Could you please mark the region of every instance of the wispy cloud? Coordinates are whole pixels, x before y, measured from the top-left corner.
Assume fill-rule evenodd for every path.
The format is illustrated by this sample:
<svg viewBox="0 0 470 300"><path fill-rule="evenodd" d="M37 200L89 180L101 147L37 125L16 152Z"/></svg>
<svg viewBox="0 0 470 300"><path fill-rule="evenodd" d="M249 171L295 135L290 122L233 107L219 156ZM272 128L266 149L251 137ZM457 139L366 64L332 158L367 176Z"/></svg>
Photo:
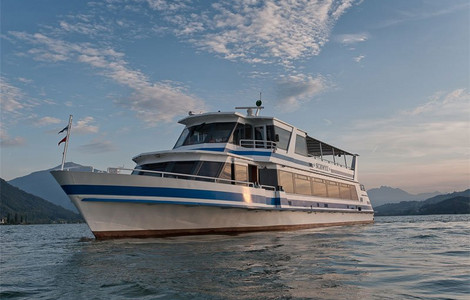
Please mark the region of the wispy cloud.
<svg viewBox="0 0 470 300"><path fill-rule="evenodd" d="M93 117L89 116L77 121L76 124L72 124L72 130L74 133L85 134L96 133L99 131L99 127L92 124L95 122Z"/></svg>
<svg viewBox="0 0 470 300"><path fill-rule="evenodd" d="M439 8L437 11L433 6L420 5L418 10L412 11L399 11L396 17L392 19L385 20L377 27L382 28L389 27L412 21L423 20L432 18L453 13L459 11L466 11L470 8L470 4L465 1L462 3L454 3L450 2L445 8Z"/></svg>
<svg viewBox="0 0 470 300"><path fill-rule="evenodd" d="M10 84L4 77L0 77L0 81L1 99L0 103L2 112L17 113L21 110L25 108L24 100L26 95L18 88Z"/></svg>
<svg viewBox="0 0 470 300"><path fill-rule="evenodd" d="M367 33L357 33L355 34L341 34L336 36L335 39L336 41L345 45L349 45L367 41L369 38L369 34Z"/></svg>
<svg viewBox="0 0 470 300"><path fill-rule="evenodd" d="M89 143L78 147L80 151L87 153L94 154L99 154L104 153L111 152L116 150L116 148L111 141L107 140L103 140L99 138L95 138Z"/></svg>
<svg viewBox="0 0 470 300"><path fill-rule="evenodd" d="M358 63L362 61L365 57L364 55L360 55L358 56L353 58L354 61Z"/></svg>
<svg viewBox="0 0 470 300"><path fill-rule="evenodd" d="M34 124L36 126L41 127L52 124L57 124L61 122L61 120L60 119L48 116L41 118L35 121Z"/></svg>
<svg viewBox="0 0 470 300"><path fill-rule="evenodd" d="M181 38L185 39L199 48L208 52L217 54L226 59L256 63L276 63L288 65L293 61L319 54L322 46L327 42L333 25L338 19L352 4L353 0L325 1L237 1L221 1L214 4L208 9L196 14L182 14L176 6L173 10L173 14L166 17L176 28L172 31ZM163 7L171 6L170 1L159 1L149 1L151 8L161 11ZM183 10L187 11L187 6L182 5Z"/></svg>
<svg viewBox="0 0 470 300"><path fill-rule="evenodd" d="M310 101L316 96L328 88L328 82L324 77L320 76L313 77L309 75L298 74L283 77L277 84L278 94L278 106L281 107L287 111L293 111L299 108L302 103Z"/></svg>
<svg viewBox="0 0 470 300"><path fill-rule="evenodd" d="M185 114L188 110L204 109L204 102L187 93L184 87L174 82L151 82L141 71L131 69L123 58L124 54L116 51L111 48L98 48L88 43L72 43L62 40L54 39L39 33L33 34L22 32L9 32L12 36L30 43L35 47L28 51L37 60L56 62L61 61L72 61L84 63L98 70L100 74L113 80L117 83L128 87L133 90L132 95L125 100L121 99L115 102L125 106L135 112L138 117L151 126L155 126L159 121L170 121L177 115ZM10 107L16 103L10 101Z"/></svg>
<svg viewBox="0 0 470 300"><path fill-rule="evenodd" d="M26 144L26 140L22 137L12 137L7 133L5 127L4 129L4 124L0 124L0 146L3 147L13 147L22 146Z"/></svg>
<svg viewBox="0 0 470 300"><path fill-rule="evenodd" d="M383 160L391 162L396 158L411 161L422 158L431 158L435 161L457 157L470 157L470 151L470 95L466 89L457 89L450 92L444 93L440 92L433 96L426 103L406 111L401 112L388 118L357 122L351 129L350 139L347 143L355 146L355 149L361 150Z"/></svg>
<svg viewBox="0 0 470 300"><path fill-rule="evenodd" d="M470 95L466 89L457 89L449 92L438 92L421 105L395 114L385 118L360 121L343 130L344 143L362 155L361 166L363 176L361 179L368 183L371 187L385 184L404 188L411 191L418 186L430 186L430 191L441 190L452 190L458 188L467 188L470 177L468 162L470 158Z"/></svg>

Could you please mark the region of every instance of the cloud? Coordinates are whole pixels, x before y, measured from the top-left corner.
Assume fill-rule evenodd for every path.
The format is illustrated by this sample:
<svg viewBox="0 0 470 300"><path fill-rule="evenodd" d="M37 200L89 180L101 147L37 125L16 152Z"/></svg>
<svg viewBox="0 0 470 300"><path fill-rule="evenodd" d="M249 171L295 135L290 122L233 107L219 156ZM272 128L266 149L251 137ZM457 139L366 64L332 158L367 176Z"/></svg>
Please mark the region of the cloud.
<svg viewBox="0 0 470 300"><path fill-rule="evenodd" d="M345 34L337 35L335 38L336 41L345 45L349 45L367 41L369 38L369 34L367 33L358 33L356 34Z"/></svg>
<svg viewBox="0 0 470 300"><path fill-rule="evenodd" d="M97 154L115 151L116 147L113 145L111 141L107 140L102 140L98 138L95 138L89 143L78 147L80 151L87 153L93 154Z"/></svg>
<svg viewBox="0 0 470 300"><path fill-rule="evenodd" d="M23 92L18 88L12 85L4 78L0 76L0 81L1 99L0 103L2 112L15 113L19 113L19 111L25 108L24 100L25 96Z"/></svg>
<svg viewBox="0 0 470 300"><path fill-rule="evenodd" d="M397 114L388 118L357 122L351 129L347 143L351 145L356 149L366 152L372 157L392 163L396 160L414 161L418 159L428 162L458 157L470 157L470 124L469 120L470 110L470 94L464 89L457 89L450 92L444 93L440 92L433 95L429 101L417 107Z"/></svg>
<svg viewBox="0 0 470 300"><path fill-rule="evenodd" d="M372 187L386 184L411 190L419 186L422 189L448 191L467 188L470 177L470 171L468 162L470 158L470 95L466 89L457 89L447 92L438 92L422 104L408 110L396 113L388 117L357 121L349 127L342 130L343 139L342 143L360 154L361 179ZM414 190L414 192L424 192L424 190Z"/></svg>
<svg viewBox="0 0 470 300"><path fill-rule="evenodd" d="M354 57L353 60L358 63L362 61L365 57L364 55L359 55L361 56Z"/></svg>
<svg viewBox="0 0 470 300"><path fill-rule="evenodd" d="M91 124L94 123L94 118L89 116L77 121L75 125L72 126L72 132L81 134L85 134L96 133L99 131L99 127Z"/></svg>
<svg viewBox="0 0 470 300"><path fill-rule="evenodd" d="M185 15L175 7L172 14L166 18L176 27L173 32L182 39L186 37L188 42L205 51L217 54L226 59L254 63L274 63L289 65L292 61L318 55L322 46L327 42L333 25L339 18L352 4L352 0L326 1L221 1L211 5L209 9L199 9L197 14L187 14L188 6L183 6ZM160 1L149 1L150 8L160 11L172 2Z"/></svg>
<svg viewBox="0 0 470 300"><path fill-rule="evenodd" d="M296 75L290 75L283 78L277 83L278 95L278 101L277 106L282 108L287 111L293 111L299 108L302 103L307 102L328 88L327 80L321 76L313 77L309 75L298 74Z"/></svg>
<svg viewBox="0 0 470 300"><path fill-rule="evenodd" d="M28 42L36 47L28 51L35 59L55 62L62 61L77 61L88 65L99 70L99 74L113 80L120 85L126 86L133 91L129 98L115 101L135 112L138 117L149 125L154 126L160 122L165 121L171 121L175 116L183 114L190 110L199 110L204 109L204 103L195 97L187 93L185 89L180 84L173 82L151 82L142 72L129 68L127 62L123 59L124 54L116 51L111 48L97 48L89 43L72 43L51 38L39 33L35 34L30 34L22 32L10 32L11 35L17 38Z"/></svg>
<svg viewBox="0 0 470 300"><path fill-rule="evenodd" d="M51 124L57 124L61 122L61 120L57 118L47 116L42 118L34 122L34 125L40 127L45 126Z"/></svg>
<svg viewBox="0 0 470 300"><path fill-rule="evenodd" d="M3 124L1 128L0 126L0 146L3 147L16 147L25 145L26 143L25 139L22 137L10 137L6 131L3 127L4 126Z"/></svg>

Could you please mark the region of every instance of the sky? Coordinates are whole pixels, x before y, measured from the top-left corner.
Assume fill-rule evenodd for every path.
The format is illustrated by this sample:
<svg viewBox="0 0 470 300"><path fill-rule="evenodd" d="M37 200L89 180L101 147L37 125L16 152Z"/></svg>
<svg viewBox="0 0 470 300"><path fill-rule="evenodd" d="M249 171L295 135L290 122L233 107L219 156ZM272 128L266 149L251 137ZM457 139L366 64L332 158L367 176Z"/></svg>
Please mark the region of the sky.
<svg viewBox="0 0 470 300"><path fill-rule="evenodd" d="M312 136L347 151L359 154L359 180L369 189L385 185L403 189L411 193L460 191L470 187L470 5L468 1L414 0L373 1L335 0L290 1L224 0L220 1L112 0L105 1L1 0L0 60L1 108L0 146L1 178L8 180L59 165L62 159L63 144L57 145L64 135L57 133L67 125L69 115L74 115L67 160L105 170L109 167L134 167L131 157L143 152L171 149L183 128L177 121L190 112L233 111L235 106L252 106L262 92L263 115L273 116L306 131Z"/></svg>

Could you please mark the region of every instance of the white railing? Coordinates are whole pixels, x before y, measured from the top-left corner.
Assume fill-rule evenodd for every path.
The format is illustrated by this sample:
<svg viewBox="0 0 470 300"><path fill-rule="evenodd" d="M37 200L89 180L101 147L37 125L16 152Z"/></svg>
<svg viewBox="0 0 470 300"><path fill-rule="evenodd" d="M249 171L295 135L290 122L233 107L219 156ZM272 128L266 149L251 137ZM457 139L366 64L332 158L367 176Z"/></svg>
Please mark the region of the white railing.
<svg viewBox="0 0 470 300"><path fill-rule="evenodd" d="M242 185L250 187L262 188L267 190L271 190L275 191L275 187L267 185L258 185L260 184L245 181L241 181L221 178L204 176L188 174L159 171L156 171L139 169L117 168L120 171L114 174L121 174L121 170L130 172L132 175L147 176L156 176L164 178L171 178L191 180L196 180L207 181L217 183L224 183L229 184ZM133 174L134 172L138 172L137 174ZM149 172L149 175L144 174Z"/></svg>
<svg viewBox="0 0 470 300"><path fill-rule="evenodd" d="M272 149L276 149L276 143L271 141L263 140L257 140L241 139L239 144L241 147L250 148L259 148Z"/></svg>

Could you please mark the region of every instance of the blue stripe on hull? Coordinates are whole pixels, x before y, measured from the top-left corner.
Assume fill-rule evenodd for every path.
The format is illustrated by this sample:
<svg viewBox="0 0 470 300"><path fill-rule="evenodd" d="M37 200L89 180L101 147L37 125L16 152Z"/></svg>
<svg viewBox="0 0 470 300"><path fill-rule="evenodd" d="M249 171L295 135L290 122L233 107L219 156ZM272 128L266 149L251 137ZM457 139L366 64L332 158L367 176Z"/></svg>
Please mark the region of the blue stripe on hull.
<svg viewBox="0 0 470 300"><path fill-rule="evenodd" d="M67 195L105 195L128 196L164 197L175 198L183 198L202 199L213 200L232 201L250 203L258 203L270 205L275 205L281 202L275 198L269 198L257 195L246 195L239 193L205 190L159 187L146 187L124 186L91 185L63 185L62 187Z"/></svg>
<svg viewBox="0 0 470 300"><path fill-rule="evenodd" d="M193 202L175 200L171 201L143 199L120 199L98 198L84 198L83 201L104 202L123 202L146 203L168 203L184 205L206 205L234 207L259 208L251 205L251 203L268 205L267 209L274 209L279 208L283 210L313 210L318 209L323 210L347 209L352 211L360 209L366 211L372 210L369 206L340 204L303 200L298 200L282 198L271 198L258 195L254 195L230 192L176 188L160 187L113 186L103 185L63 185L62 187L67 195L94 195L117 196L148 197L158 197L182 199L194 199L226 201L236 202L233 205L221 203Z"/></svg>

